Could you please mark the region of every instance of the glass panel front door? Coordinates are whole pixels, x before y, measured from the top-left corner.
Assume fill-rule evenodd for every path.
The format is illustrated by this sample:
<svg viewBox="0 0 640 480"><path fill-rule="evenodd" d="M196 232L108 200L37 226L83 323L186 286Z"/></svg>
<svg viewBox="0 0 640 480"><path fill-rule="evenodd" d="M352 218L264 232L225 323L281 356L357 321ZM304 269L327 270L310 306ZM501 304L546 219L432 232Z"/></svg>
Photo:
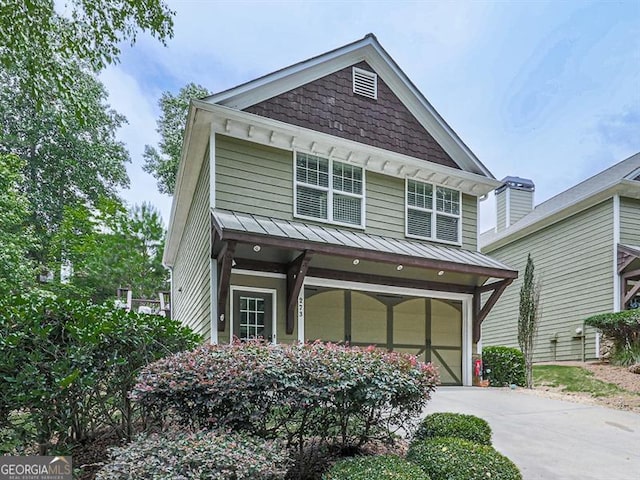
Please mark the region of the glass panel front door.
<svg viewBox="0 0 640 480"><path fill-rule="evenodd" d="M269 293L261 293L249 291L243 291L235 290L233 296L233 306L234 310L233 321L233 333L235 337L243 341L260 338L269 341L272 339L272 295Z"/></svg>

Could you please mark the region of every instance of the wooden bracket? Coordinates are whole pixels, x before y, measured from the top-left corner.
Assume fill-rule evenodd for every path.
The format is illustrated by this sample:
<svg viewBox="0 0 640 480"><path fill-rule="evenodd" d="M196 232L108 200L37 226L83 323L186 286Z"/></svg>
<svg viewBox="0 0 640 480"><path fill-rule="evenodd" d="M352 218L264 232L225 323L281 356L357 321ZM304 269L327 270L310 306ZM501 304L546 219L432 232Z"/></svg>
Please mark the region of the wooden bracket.
<svg viewBox="0 0 640 480"><path fill-rule="evenodd" d="M489 313L505 290L513 281L513 279L506 279L501 281L492 283L490 285L478 287L473 297L473 342L476 343L480 340L481 334L481 324ZM489 290L494 290L483 306L481 304L481 294Z"/></svg>
<svg viewBox="0 0 640 480"><path fill-rule="evenodd" d="M628 254L624 252L619 251L618 254L618 273L621 274L623 273L624 269L628 267L636 258L636 257Z"/></svg>
<svg viewBox="0 0 640 480"><path fill-rule="evenodd" d="M295 315L298 298L300 292L311 260L313 256L313 252L306 250L287 266L287 302L286 325L286 334L293 334L295 319Z"/></svg>
<svg viewBox="0 0 640 480"><path fill-rule="evenodd" d="M632 262L640 257L639 252L635 248L631 248L624 245L618 244L617 246L618 274L623 274L623 272Z"/></svg>
<svg viewBox="0 0 640 480"><path fill-rule="evenodd" d="M226 305L229 291L231 271L233 264L233 257L235 253L236 243L235 241L226 242L217 258L219 275L218 280L218 331L224 331L225 327L225 317Z"/></svg>
<svg viewBox="0 0 640 480"><path fill-rule="evenodd" d="M624 294L623 303L622 301L624 309L631 300L634 296L640 292L640 281L635 284L631 289L630 291L625 294L627 286L627 281L626 278L623 284L623 296Z"/></svg>
<svg viewBox="0 0 640 480"><path fill-rule="evenodd" d="M627 272L626 272L622 274L622 278L627 279L640 278L640 269L639 269L631 271Z"/></svg>

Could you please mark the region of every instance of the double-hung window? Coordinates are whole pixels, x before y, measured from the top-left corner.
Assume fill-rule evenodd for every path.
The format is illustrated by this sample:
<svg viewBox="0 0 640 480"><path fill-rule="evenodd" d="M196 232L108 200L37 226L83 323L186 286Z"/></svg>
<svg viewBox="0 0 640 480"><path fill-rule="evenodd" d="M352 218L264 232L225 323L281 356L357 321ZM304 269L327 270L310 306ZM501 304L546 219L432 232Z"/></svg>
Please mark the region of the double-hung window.
<svg viewBox="0 0 640 480"><path fill-rule="evenodd" d="M458 244L461 242L460 236L461 216L461 197L459 191L441 186L408 179L406 183L406 232L407 236Z"/></svg>
<svg viewBox="0 0 640 480"><path fill-rule="evenodd" d="M363 227L364 221L363 210L364 186L363 171L360 167L308 154L297 152L295 156L295 216L313 219L335 223Z"/></svg>

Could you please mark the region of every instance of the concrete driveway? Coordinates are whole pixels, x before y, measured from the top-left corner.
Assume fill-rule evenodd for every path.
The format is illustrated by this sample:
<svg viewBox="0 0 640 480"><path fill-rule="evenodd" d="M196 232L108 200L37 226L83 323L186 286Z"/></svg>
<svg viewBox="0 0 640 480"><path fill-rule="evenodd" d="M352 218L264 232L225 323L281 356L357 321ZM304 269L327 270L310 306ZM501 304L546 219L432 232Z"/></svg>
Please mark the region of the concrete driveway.
<svg viewBox="0 0 640 480"><path fill-rule="evenodd" d="M494 447L513 461L520 469L525 480L640 480L640 415L601 407L550 399L507 389L460 387L440 387L425 410L425 414L436 412L456 412L476 415L488 421L492 429Z"/></svg>

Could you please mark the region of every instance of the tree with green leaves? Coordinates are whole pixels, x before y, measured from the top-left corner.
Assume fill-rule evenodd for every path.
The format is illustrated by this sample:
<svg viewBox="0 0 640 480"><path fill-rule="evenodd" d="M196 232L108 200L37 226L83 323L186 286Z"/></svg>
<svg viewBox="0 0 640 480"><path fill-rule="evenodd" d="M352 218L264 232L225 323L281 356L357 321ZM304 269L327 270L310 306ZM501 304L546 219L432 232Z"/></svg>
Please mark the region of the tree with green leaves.
<svg viewBox="0 0 640 480"><path fill-rule="evenodd" d="M29 202L22 190L24 185L24 176L22 172L24 161L15 155L0 155L0 297L4 296L9 293L17 293L35 282L35 270L33 264L28 258L28 251L34 246L34 240L31 229L25 221L29 215Z"/></svg>
<svg viewBox="0 0 640 480"><path fill-rule="evenodd" d="M94 206L99 199L105 197L116 198L116 189L127 186L128 180L125 163L129 161L129 155L123 143L115 139L115 132L127 120L107 105L107 93L103 85L76 64L72 81L69 86L73 89L76 101L82 103L85 113L83 121L78 119L73 105L60 98L49 97L45 105L38 107L37 100L22 88L24 78L27 72L16 69L0 69L0 123L3 127L0 131L0 154L15 154L24 162L24 181L21 188L29 202L29 221L38 240L38 248L31 249L31 256L40 264L46 264L50 239L60 226L65 207L80 205Z"/></svg>
<svg viewBox="0 0 640 480"><path fill-rule="evenodd" d="M527 260L523 282L520 292L520 296L518 326L518 342L525 359L525 368L526 384L527 388L533 388L533 358L535 342L537 335L539 323L539 304L541 288L541 282L535 279L534 272L534 262L529 253Z"/></svg>
<svg viewBox="0 0 640 480"><path fill-rule="evenodd" d="M61 4L52 0L3 0L0 4L0 67L25 73L19 77L17 88L34 100L35 109L44 111L51 99L66 103L80 122L93 111L81 98L77 97L74 87L77 65L81 64L85 71L99 72L107 65L117 62L121 52L120 48L123 42L135 43L139 31L147 32L164 42L173 35L173 13L162 0L114 0L99 2L92 0L69 0Z"/></svg>
<svg viewBox="0 0 640 480"><path fill-rule="evenodd" d="M190 82L175 95L170 92L164 92L159 101L161 115L157 122L157 131L161 137L158 148L146 145L144 155L145 161L144 170L153 175L158 180L158 188L160 192L172 195L174 191L177 171L180 160L184 133L190 100L204 97L210 94L206 88Z"/></svg>
<svg viewBox="0 0 640 480"><path fill-rule="evenodd" d="M63 221L54 239L52 253L58 262L71 267L70 276L67 280L76 293L89 298L96 303L101 303L107 299L114 297L119 287L130 287L143 298L154 298L159 291L166 290L168 286L168 272L162 264L162 254L164 246L165 231L161 216L150 204L143 203L128 210L116 200L105 198L99 204L97 208L92 209L79 205L66 208Z"/></svg>

